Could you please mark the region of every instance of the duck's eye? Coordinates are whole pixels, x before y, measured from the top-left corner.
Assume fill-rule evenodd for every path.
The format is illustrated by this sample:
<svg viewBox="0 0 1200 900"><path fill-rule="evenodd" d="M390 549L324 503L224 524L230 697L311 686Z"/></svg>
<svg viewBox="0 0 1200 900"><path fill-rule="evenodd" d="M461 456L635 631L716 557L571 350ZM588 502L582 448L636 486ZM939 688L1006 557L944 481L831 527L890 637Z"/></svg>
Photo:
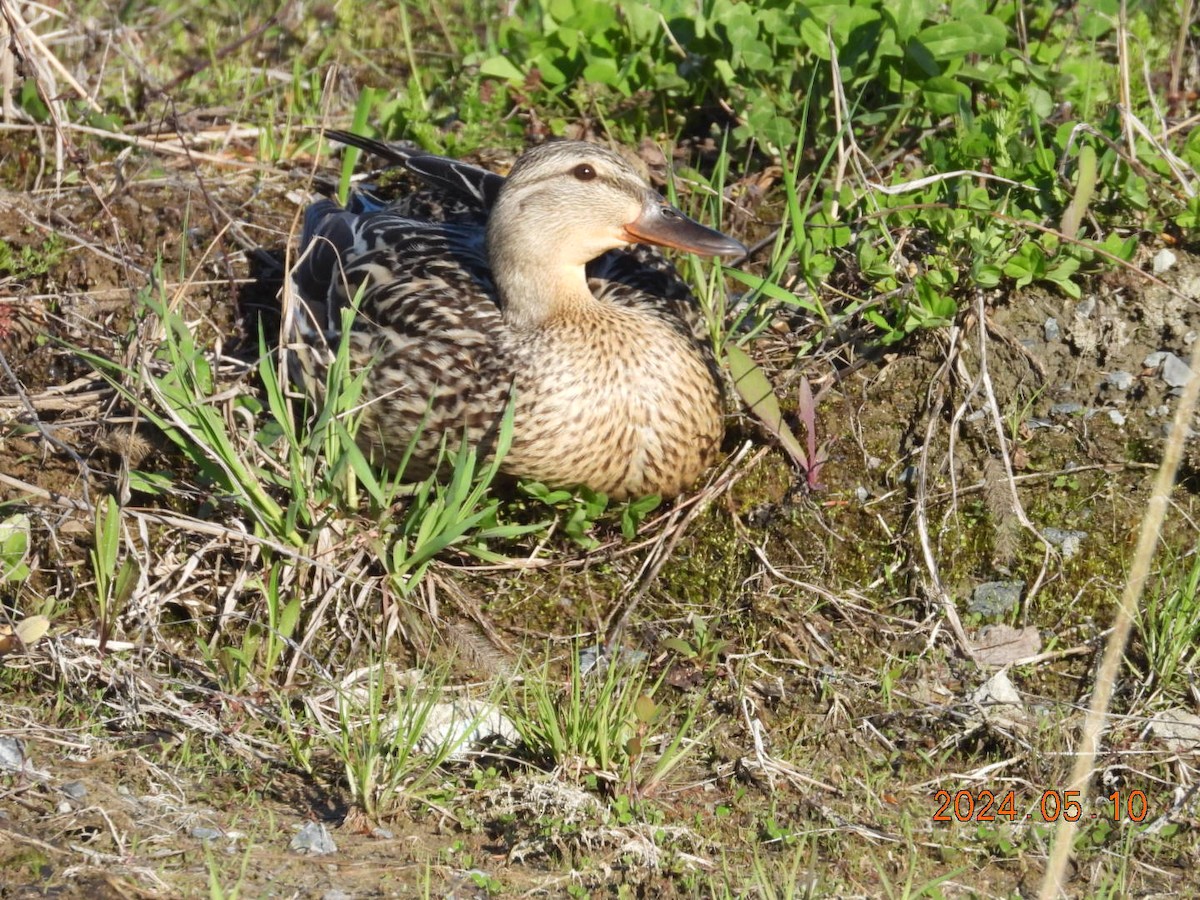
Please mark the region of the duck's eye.
<svg viewBox="0 0 1200 900"><path fill-rule="evenodd" d="M589 164L584 163L578 165L574 168L572 173L574 177L581 181L588 181L593 180L596 176L596 170Z"/></svg>

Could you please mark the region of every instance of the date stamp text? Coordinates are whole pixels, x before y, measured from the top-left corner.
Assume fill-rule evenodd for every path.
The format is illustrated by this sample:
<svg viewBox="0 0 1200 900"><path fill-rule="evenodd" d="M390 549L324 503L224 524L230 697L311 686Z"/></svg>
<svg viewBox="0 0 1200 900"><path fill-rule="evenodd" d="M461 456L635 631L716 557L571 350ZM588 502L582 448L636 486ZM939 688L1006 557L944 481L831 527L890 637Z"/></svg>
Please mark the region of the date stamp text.
<svg viewBox="0 0 1200 900"><path fill-rule="evenodd" d="M981 822L1033 820L1038 812L1042 821L1053 822L1061 818L1071 821L1109 819L1113 821L1124 819L1136 823L1144 822L1148 812L1148 801L1142 790L1116 791L1098 801L1089 809L1084 808L1077 790L1044 790L1037 802L1027 807L1018 808L1015 789L1000 793L982 790L937 791L934 797L937 808L933 815L933 822Z"/></svg>

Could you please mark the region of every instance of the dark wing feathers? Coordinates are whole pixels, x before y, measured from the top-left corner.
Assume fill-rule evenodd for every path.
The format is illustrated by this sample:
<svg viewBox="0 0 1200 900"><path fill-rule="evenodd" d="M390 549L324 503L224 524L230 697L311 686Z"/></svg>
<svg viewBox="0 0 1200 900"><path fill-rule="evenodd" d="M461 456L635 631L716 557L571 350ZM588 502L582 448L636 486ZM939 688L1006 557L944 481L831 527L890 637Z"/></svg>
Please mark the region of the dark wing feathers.
<svg viewBox="0 0 1200 900"><path fill-rule="evenodd" d="M408 159L414 156L426 155L414 146L410 150L408 145L397 143L388 143L342 130L332 129L325 131L325 137L338 142L371 153L396 165L405 165Z"/></svg>
<svg viewBox="0 0 1200 900"><path fill-rule="evenodd" d="M479 306L498 318L498 312L481 230L476 227L414 220L384 208L357 213L340 208L330 200L315 201L306 213L303 240L307 251L292 272L298 294L311 306L324 305L327 332L336 331L340 323L340 312L351 300L365 281L358 314L369 321L385 321L394 329L420 324L421 316L437 318L448 312L458 314ZM395 307L410 296L424 302L428 310Z"/></svg>
<svg viewBox="0 0 1200 900"><path fill-rule="evenodd" d="M326 136L341 143L369 152L395 165L401 166L424 181L429 187L449 192L456 200L486 211L492 207L504 182L504 177L459 161L411 150L404 145L387 143L338 130L326 131Z"/></svg>
<svg viewBox="0 0 1200 900"><path fill-rule="evenodd" d="M444 189L465 202L473 203L485 210L492 208L505 181L504 177L483 169L439 156L420 156L409 159L406 163L408 170L424 180L431 186Z"/></svg>

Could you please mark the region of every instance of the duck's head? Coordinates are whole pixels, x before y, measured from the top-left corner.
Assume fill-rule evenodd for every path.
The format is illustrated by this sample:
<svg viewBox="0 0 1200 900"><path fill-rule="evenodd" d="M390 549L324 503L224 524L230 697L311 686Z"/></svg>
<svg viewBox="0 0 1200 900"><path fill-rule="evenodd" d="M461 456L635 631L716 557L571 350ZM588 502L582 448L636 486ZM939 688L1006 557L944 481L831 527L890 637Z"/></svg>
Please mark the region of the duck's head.
<svg viewBox="0 0 1200 900"><path fill-rule="evenodd" d="M633 243L653 244L707 256L740 256L747 250L740 242L690 219L653 190L629 163L610 150L583 142L565 141L549 143L530 149L517 160L499 194L489 220L488 242L494 270L520 265L523 254L544 267L579 267L610 250Z"/></svg>

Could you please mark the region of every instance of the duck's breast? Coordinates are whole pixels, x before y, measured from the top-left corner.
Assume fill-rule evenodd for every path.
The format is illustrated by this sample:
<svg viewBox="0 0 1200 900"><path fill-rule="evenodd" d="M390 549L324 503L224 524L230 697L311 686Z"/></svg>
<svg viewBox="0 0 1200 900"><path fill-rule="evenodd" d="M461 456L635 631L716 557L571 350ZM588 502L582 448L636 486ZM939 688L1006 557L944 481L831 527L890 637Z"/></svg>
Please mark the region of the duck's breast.
<svg viewBox="0 0 1200 900"><path fill-rule="evenodd" d="M515 388L519 427L505 466L515 474L557 485L585 484L619 499L656 493L671 497L690 486L713 460L722 435L720 395L709 360L680 329L648 317L609 307L598 320L585 320L559 330L541 346L521 346L514 355L530 360L527 365L518 365Z"/></svg>

